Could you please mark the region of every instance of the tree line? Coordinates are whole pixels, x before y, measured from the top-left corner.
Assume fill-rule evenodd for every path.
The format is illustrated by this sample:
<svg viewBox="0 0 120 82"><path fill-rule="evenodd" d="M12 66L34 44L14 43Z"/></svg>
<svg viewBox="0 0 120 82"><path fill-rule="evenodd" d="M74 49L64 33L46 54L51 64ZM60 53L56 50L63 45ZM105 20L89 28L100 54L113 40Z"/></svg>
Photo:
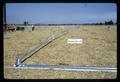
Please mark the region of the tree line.
<svg viewBox="0 0 120 82"><path fill-rule="evenodd" d="M86 23L82 25L112 25L117 24L118 23L115 23L111 20L108 21L106 21L102 23L103 22L97 23ZM80 25L82 24L34 24L37 25ZM27 25L32 25L30 24L29 23L28 21L24 21L24 23L22 24Z"/></svg>
<svg viewBox="0 0 120 82"><path fill-rule="evenodd" d="M110 21L106 21L103 23L97 23L95 24L102 25L113 25L117 23L114 23L111 19Z"/></svg>

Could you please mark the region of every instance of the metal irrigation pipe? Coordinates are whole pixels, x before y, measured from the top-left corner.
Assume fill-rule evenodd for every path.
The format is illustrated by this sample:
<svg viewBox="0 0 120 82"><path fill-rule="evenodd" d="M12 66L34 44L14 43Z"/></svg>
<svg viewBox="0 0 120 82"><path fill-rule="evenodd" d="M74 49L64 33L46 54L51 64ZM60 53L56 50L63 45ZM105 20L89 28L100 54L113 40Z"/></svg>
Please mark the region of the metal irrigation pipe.
<svg viewBox="0 0 120 82"><path fill-rule="evenodd" d="M67 32L63 32L61 33L56 33L52 35L49 37L48 37L45 39L37 46L31 50L30 50L22 55L21 55L18 57L17 57L15 66L17 67L17 66L21 65L21 63L29 57L31 56L39 50L51 42L55 39L56 39L64 34L68 33Z"/></svg>
<svg viewBox="0 0 120 82"><path fill-rule="evenodd" d="M46 69L59 70L64 70L77 71L99 71L112 72L117 72L117 68L115 67L105 67L91 66L69 66L55 65L37 65L33 64L35 65L31 64L21 64L17 67L9 67L11 66L5 68L9 68L22 69Z"/></svg>

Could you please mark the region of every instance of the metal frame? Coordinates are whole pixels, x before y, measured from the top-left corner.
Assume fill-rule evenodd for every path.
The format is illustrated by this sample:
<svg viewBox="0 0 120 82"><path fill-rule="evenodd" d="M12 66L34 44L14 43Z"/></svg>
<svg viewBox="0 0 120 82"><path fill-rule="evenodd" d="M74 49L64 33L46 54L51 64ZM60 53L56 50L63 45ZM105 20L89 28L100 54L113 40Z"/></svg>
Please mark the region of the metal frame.
<svg viewBox="0 0 120 82"><path fill-rule="evenodd" d="M35 65L31 64L22 64L23 60L24 61L35 53L48 44L54 40L67 33L69 32L67 31L62 31L61 33L57 32L53 34L42 40L42 42L37 46L31 50L30 50L24 54L19 56L18 58L17 56L16 62L17 63L12 66L14 67L6 67L8 68L23 69L45 69L60 70L64 70L79 71L100 71L113 72L117 72L117 68L115 67L102 67L88 66L72 66L58 65L37 65L33 64Z"/></svg>

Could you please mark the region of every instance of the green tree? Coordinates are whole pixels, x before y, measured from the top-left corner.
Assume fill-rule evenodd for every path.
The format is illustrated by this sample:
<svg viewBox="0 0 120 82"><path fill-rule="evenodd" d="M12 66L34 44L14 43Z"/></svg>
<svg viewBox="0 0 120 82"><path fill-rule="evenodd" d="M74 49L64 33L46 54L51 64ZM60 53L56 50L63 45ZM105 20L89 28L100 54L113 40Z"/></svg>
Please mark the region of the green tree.
<svg viewBox="0 0 120 82"><path fill-rule="evenodd" d="M28 21L24 21L24 25L28 25Z"/></svg>
<svg viewBox="0 0 120 82"><path fill-rule="evenodd" d="M112 20L108 21L105 21L105 25L110 25L114 24Z"/></svg>

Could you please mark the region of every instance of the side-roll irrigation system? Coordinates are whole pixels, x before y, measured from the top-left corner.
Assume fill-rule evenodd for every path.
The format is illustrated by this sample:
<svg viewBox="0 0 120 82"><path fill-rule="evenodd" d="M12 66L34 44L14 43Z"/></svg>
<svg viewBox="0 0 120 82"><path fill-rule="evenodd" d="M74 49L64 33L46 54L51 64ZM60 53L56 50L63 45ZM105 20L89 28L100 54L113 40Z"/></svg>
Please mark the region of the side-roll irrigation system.
<svg viewBox="0 0 120 82"><path fill-rule="evenodd" d="M38 51L42 48L46 46L48 44L54 40L67 33L69 32L67 31L60 31L62 32L57 32L51 35L44 39L43 39L41 43L31 50L30 50L24 54L19 56L19 57L16 58L16 64L15 64L11 67L6 67L8 68L23 69L45 69L60 70L64 70L79 71L100 71L113 72L117 72L117 68L115 67L103 67L89 66L69 66L65 65L67 66L63 65L45 65L31 64L22 64L23 60L24 61Z"/></svg>

